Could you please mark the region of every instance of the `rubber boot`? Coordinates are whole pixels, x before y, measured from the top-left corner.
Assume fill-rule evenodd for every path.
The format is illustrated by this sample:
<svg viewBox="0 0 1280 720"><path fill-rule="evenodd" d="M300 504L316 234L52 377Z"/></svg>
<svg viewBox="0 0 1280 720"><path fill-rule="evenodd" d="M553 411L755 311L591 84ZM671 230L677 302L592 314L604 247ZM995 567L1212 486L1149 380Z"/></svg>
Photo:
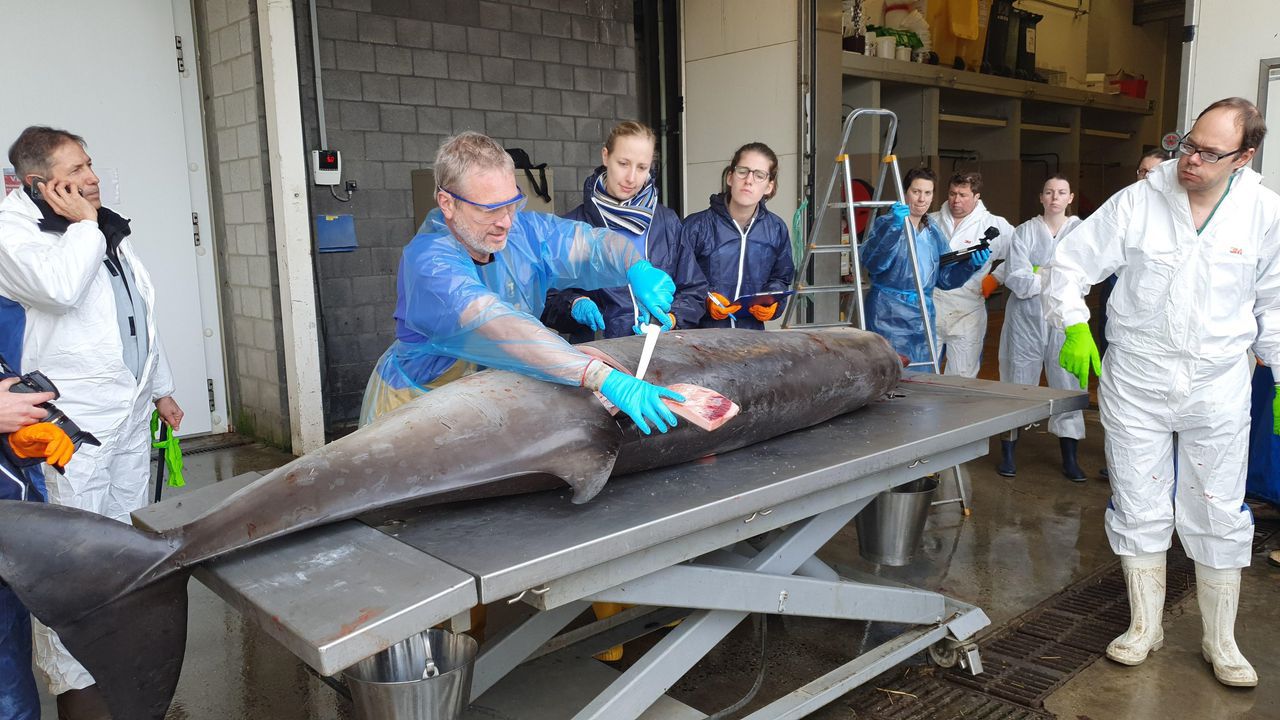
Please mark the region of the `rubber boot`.
<svg viewBox="0 0 1280 720"><path fill-rule="evenodd" d="M1078 440L1073 438L1059 438L1063 464L1063 473L1065 477L1074 482L1084 482L1086 479L1086 475L1080 468L1076 459Z"/></svg>
<svg viewBox="0 0 1280 720"><path fill-rule="evenodd" d="M1141 664L1150 652L1158 650L1163 646L1164 638L1162 623L1166 584L1166 553L1157 553L1130 557L1121 556L1121 564L1128 592L1131 620L1129 629L1110 643L1106 649L1107 658L1122 664L1131 666Z"/></svg>
<svg viewBox="0 0 1280 720"><path fill-rule="evenodd" d="M1014 477L1016 474L1015 456L1016 440L1001 440L1002 459L996 470L998 474L1004 477Z"/></svg>
<svg viewBox="0 0 1280 720"><path fill-rule="evenodd" d="M1258 677L1254 669L1239 651L1234 638L1234 627L1238 606L1241 572L1239 568L1220 570L1196 563L1197 592L1202 619L1202 654L1205 660L1212 664L1215 677L1224 685L1238 687L1255 687L1258 683Z"/></svg>
<svg viewBox="0 0 1280 720"><path fill-rule="evenodd" d="M104 697L95 684L86 688L68 691L56 696L56 703L58 720L112 720Z"/></svg>
<svg viewBox="0 0 1280 720"><path fill-rule="evenodd" d="M602 602L593 602L592 605L595 616L599 620L607 619L620 612L628 606L620 603ZM618 645L612 647L605 651L594 655L595 659L607 662L615 662L621 660L623 656L623 645Z"/></svg>

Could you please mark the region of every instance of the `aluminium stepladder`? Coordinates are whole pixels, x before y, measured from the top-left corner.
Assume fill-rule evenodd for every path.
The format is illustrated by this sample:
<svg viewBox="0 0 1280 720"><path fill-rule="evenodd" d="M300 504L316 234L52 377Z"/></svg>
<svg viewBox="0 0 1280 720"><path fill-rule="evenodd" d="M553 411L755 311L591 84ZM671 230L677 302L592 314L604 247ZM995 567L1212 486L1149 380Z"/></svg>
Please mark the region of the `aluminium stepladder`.
<svg viewBox="0 0 1280 720"><path fill-rule="evenodd" d="M893 153L898 122L896 114L886 109L862 108L853 111L844 121L841 142L830 177L805 244L805 252L797 269L794 298L787 305L783 318L782 328L850 326L856 316L856 327L866 330L866 323L856 218L856 210L887 208L898 202L906 202L897 159ZM880 149L881 159L878 178L870 201L853 201L853 179L848 144L857 119L884 117L886 126ZM936 374L942 374L932 320L923 288L913 226L907 221L904 226L915 287L930 356L929 361L913 362L907 366L926 368ZM800 320L801 297L835 292L847 295L842 314L849 322L804 322ZM852 283L842 281L829 285L807 285L805 280L813 270L817 255L849 253ZM850 243L820 244L820 230L828 208L844 209ZM971 509L963 467L958 466L948 471L956 482L957 496L952 499L937 501L933 505L960 502L964 516L970 515ZM891 177L896 200L882 200L880 196L887 177ZM832 197L838 179L842 179L845 201L832 202ZM871 231L870 217L865 230Z"/></svg>

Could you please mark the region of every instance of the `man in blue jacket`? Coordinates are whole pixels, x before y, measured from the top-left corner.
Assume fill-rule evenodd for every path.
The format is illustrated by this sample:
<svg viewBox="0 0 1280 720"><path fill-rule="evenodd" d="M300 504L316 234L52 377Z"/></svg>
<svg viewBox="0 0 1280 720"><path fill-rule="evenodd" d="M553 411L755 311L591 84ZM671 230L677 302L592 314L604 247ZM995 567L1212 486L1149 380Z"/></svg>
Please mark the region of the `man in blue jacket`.
<svg viewBox="0 0 1280 720"><path fill-rule="evenodd" d="M29 468L39 465L50 452L64 464L69 459L73 447L69 438L56 426L40 422L47 413L38 405L53 400L52 393L14 393L9 390L17 381L15 374L4 363L4 357L0 355L0 500L23 500L42 501L41 490L30 481L33 475ZM9 720L40 720L39 698L34 680L31 661L32 643L30 614L8 586L0 585L0 716ZM10 310L0 309L4 322L0 326L0 344L21 345L21 327ZM13 330L19 329L15 340Z"/></svg>

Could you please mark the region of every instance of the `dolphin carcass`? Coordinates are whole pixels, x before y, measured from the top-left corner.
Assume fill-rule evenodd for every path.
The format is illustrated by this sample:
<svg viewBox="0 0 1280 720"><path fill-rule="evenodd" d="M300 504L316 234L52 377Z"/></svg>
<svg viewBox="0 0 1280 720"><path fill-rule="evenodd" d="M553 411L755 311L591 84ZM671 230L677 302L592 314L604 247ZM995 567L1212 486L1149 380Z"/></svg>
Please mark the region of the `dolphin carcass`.
<svg viewBox="0 0 1280 720"><path fill-rule="evenodd" d="M69 650L93 674L116 720L162 719L170 703L185 653L187 579L192 565L294 532L380 510L524 492L569 484L576 502L587 502L613 477L731 451L847 413L885 395L900 381L900 358L882 337L852 328L771 332L731 330L676 331L662 336L647 379L662 386L685 382L714 392L690 390L702 405L702 423L683 422L666 434L643 435L625 416L612 416L589 391L499 371L484 371L449 384L359 430L291 462L249 484L183 527L156 534L73 508L0 500L0 577L14 589L35 617L56 630ZM643 339L623 338L579 346L625 370L637 366ZM737 416L708 432L734 412L722 399L736 404Z"/></svg>

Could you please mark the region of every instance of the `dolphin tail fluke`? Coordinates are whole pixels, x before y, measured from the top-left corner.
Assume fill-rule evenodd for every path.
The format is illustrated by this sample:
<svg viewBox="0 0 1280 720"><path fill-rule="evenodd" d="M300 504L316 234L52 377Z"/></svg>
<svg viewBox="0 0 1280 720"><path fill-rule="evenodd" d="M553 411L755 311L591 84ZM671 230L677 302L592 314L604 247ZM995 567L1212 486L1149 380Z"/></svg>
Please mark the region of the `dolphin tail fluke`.
<svg viewBox="0 0 1280 720"><path fill-rule="evenodd" d="M115 719L162 720L171 701L181 668L185 647L187 616L186 581L190 573L171 562L175 552L170 539L80 509L18 501L0 501L0 579L10 586L36 618L57 632L70 653L93 675Z"/></svg>
<svg viewBox="0 0 1280 720"><path fill-rule="evenodd" d="M181 571L126 595L92 612L80 620L55 628L63 643L94 678L107 703L113 718L137 718L143 720L163 720L171 703L183 664L187 626L187 571Z"/></svg>

